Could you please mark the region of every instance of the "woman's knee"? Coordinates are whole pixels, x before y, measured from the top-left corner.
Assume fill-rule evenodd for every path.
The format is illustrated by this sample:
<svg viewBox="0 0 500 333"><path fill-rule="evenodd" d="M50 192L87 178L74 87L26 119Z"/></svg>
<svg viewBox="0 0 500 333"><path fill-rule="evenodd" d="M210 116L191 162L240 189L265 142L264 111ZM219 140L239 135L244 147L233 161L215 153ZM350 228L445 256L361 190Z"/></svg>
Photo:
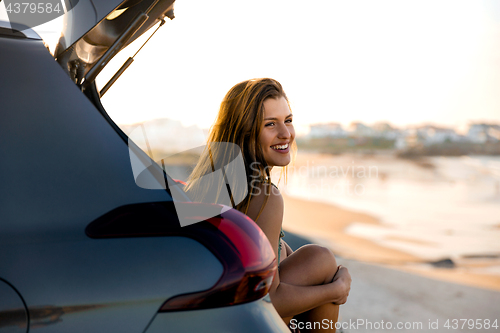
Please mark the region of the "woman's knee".
<svg viewBox="0 0 500 333"><path fill-rule="evenodd" d="M307 256L312 260L316 262L323 272L325 279L324 283L329 283L332 281L335 274L337 270L337 262L335 257L333 253L329 248L322 246L314 244L302 246L301 250L307 251Z"/></svg>
<svg viewBox="0 0 500 333"><path fill-rule="evenodd" d="M307 252L310 257L321 261L322 262L332 264L336 267L337 267L336 260L334 255L332 251L328 248L320 245L314 244L309 244L303 246L296 251L303 251Z"/></svg>

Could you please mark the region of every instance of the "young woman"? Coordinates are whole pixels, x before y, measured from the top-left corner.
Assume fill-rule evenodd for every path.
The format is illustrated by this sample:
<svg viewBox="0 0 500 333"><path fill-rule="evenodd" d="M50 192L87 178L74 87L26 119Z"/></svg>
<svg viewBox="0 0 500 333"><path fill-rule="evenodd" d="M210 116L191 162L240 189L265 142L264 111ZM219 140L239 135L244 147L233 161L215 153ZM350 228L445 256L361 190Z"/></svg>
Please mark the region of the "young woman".
<svg viewBox="0 0 500 333"><path fill-rule="evenodd" d="M294 251L282 240L283 234L282 227L284 207L283 199L277 187L271 183L270 169L274 167L283 167L286 175L286 167L291 161L292 153L295 149L293 119L287 98L279 82L268 78L244 81L234 86L226 95L222 102L216 121L209 134L209 143L232 143L238 146L241 150L247 175L245 193L248 193L243 201L236 204L235 208L246 214L256 222L267 236L278 259L278 271L273 281L270 291L271 300L277 311L287 324L298 324L298 322L335 323L338 317L339 305L346 302L350 290L351 278L347 269L337 264L333 254L329 249L316 245L306 245ZM203 176L211 173L212 169L208 156L204 156L195 168L188 182L187 190L194 200L201 199L206 193L206 188L200 180ZM216 152L209 155L212 160L226 152Z"/></svg>

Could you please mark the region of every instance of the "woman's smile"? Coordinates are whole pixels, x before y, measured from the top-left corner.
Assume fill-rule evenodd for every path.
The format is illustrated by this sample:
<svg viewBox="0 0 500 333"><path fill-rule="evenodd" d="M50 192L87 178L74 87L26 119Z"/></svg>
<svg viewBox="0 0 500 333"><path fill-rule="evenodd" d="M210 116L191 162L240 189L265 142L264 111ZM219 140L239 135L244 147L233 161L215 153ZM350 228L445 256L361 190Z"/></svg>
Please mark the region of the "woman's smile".
<svg viewBox="0 0 500 333"><path fill-rule="evenodd" d="M285 154L289 152L290 148L289 142L284 144L280 144L272 146L270 147L274 150L279 153Z"/></svg>
<svg viewBox="0 0 500 333"><path fill-rule="evenodd" d="M293 117L287 101L283 96L277 99L271 98L266 99L263 104L264 110L264 120L259 138L259 142L262 148L264 157L268 166L285 166L289 164L291 160L290 149L294 140L295 134L294 128L292 123Z"/></svg>

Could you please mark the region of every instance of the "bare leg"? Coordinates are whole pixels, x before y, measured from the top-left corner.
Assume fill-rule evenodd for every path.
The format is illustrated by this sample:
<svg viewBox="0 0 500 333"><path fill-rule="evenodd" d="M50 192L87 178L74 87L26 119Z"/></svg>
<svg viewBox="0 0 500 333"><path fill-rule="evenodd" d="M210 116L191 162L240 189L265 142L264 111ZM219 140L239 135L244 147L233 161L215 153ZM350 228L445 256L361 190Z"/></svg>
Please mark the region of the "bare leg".
<svg viewBox="0 0 500 333"><path fill-rule="evenodd" d="M279 274L281 281L287 283L295 285L318 285L331 283L337 270L337 264L333 253L327 248L316 245L307 245L300 248L281 262ZM328 303L293 317L300 322L304 322L318 323L315 329L309 330L301 328L301 332L335 332L335 324L338 320L339 306L331 303ZM328 329L322 329L322 323L328 323ZM291 321L292 317L284 318L287 324Z"/></svg>

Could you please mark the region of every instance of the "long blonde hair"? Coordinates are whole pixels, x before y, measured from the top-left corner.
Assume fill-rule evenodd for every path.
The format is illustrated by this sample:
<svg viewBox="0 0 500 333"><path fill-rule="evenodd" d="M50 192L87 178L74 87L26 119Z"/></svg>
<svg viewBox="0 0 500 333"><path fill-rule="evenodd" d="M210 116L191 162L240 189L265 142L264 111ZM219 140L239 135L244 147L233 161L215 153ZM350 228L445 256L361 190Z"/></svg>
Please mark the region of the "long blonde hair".
<svg viewBox="0 0 500 333"><path fill-rule="evenodd" d="M259 138L264 120L264 101L269 98L277 99L282 97L289 102L280 83L274 79L266 78L261 78L240 82L231 88L222 101L215 123L210 130L207 147L212 143L231 143L237 145L241 151L243 158L246 174L245 184L238 183L232 184L231 192L234 192L244 186L247 194L246 199L232 206L243 213L247 213L252 196L256 194L262 184L271 182L270 169L264 158L263 151L259 144ZM201 201L214 189L209 184L205 184L201 179L214 171L214 160L227 161L233 158L235 154L224 149L206 149L202 155L198 163L189 177L186 191L194 201ZM216 190L220 191L222 186L220 184ZM266 190L266 202L269 194ZM295 144L291 148L295 150ZM254 185L257 180L258 186Z"/></svg>

